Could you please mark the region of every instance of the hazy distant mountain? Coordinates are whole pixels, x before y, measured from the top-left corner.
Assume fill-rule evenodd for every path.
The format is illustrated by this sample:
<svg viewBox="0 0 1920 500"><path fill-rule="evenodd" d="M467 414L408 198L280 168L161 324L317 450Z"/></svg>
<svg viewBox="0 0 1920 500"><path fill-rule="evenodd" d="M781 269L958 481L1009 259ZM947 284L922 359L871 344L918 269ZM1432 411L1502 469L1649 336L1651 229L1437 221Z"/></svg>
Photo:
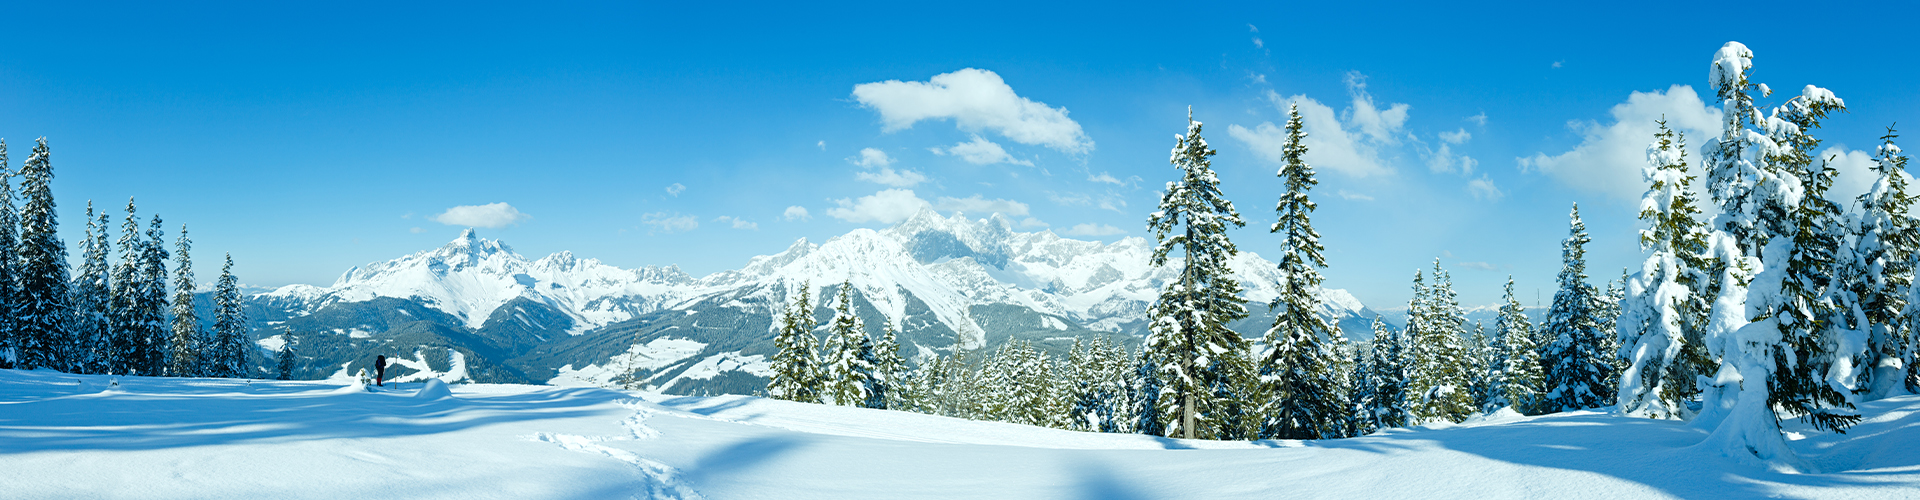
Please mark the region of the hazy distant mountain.
<svg viewBox="0 0 1920 500"><path fill-rule="evenodd" d="M470 230L440 248L348 270L330 287L294 285L251 296L250 312L265 348L278 346L282 328L303 332L304 377L344 376L366 366L377 353L406 360L399 373L487 381L606 385L631 372L635 382L682 394L701 391L747 393L763 388L775 319L803 284L811 287L819 322L831 319L832 298L843 281L853 285L856 309L874 333L887 321L896 326L906 357L997 346L1011 338L1025 338L1060 353L1077 337L1108 335L1133 345L1144 334L1145 310L1175 269L1148 266L1152 243L1138 237L1107 243L1062 238L1049 231L1018 232L1000 215L975 220L925 211L885 230L858 229L818 244L801 239L779 253L751 258L744 267L694 278L671 266L622 269L562 252L530 261L499 241L483 239ZM1263 304L1273 297L1276 266L1250 251L1231 261L1255 316L1232 326L1256 338L1272 320ZM1349 338L1368 339L1374 313L1341 289L1322 290L1326 312L1337 317Z"/></svg>

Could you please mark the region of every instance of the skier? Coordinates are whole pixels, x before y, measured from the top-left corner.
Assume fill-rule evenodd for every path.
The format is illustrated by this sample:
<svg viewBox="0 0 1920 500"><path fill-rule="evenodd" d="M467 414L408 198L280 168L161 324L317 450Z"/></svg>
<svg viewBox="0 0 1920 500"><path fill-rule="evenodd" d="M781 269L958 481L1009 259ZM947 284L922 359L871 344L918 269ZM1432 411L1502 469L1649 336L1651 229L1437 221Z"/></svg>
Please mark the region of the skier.
<svg viewBox="0 0 1920 500"><path fill-rule="evenodd" d="M386 359L384 355L377 355L374 365L376 373L376 386L383 386L384 376L384 371L387 365Z"/></svg>

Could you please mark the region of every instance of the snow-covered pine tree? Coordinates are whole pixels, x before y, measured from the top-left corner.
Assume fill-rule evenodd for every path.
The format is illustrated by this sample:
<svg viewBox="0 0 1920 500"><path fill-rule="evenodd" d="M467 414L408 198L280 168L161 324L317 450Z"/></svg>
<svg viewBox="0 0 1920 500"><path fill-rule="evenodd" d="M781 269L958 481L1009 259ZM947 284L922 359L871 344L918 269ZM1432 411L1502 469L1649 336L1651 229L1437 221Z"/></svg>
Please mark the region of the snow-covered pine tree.
<svg viewBox="0 0 1920 500"><path fill-rule="evenodd" d="M1185 438L1216 437L1242 432L1235 408L1246 396L1236 389L1250 388L1254 374L1246 340L1226 326L1231 322L1246 317L1247 312L1239 296L1241 286L1228 269L1228 260L1238 252L1225 233L1227 226L1245 226L1231 202L1220 193L1217 175L1211 170L1209 157L1216 154L1201 136L1201 123L1193 120L1190 113L1187 134L1179 135L1169 161L1183 174L1180 180L1167 183L1158 210L1151 215L1148 225L1158 239L1150 264L1165 267L1170 253L1178 246L1185 259L1178 278L1169 282L1148 311L1150 333L1145 344L1159 364L1163 411L1179 416L1170 425L1172 431Z"/></svg>
<svg viewBox="0 0 1920 500"><path fill-rule="evenodd" d="M1330 341L1322 345L1324 359L1328 359L1332 370L1332 395L1333 407L1329 409L1333 414L1326 419L1331 423L1328 427L1329 432L1321 437L1326 439L1358 436L1362 425L1353 410L1357 408L1355 370L1359 362L1355 347L1343 334L1331 336Z"/></svg>
<svg viewBox="0 0 1920 500"><path fill-rule="evenodd" d="M1483 357L1485 364L1482 377L1483 383L1484 399L1480 405L1480 412L1491 413L1505 407L1515 406L1508 389L1511 374L1507 368L1513 351L1508 346L1506 336L1501 333L1496 322L1496 330L1490 333L1484 333Z"/></svg>
<svg viewBox="0 0 1920 500"><path fill-rule="evenodd" d="M205 375L209 372L206 354L207 347L203 333L193 307L193 293L195 286L191 265L190 250L191 242L184 224L176 242L176 267L174 275L174 293L171 301L170 354L169 375L179 377L192 377Z"/></svg>
<svg viewBox="0 0 1920 500"><path fill-rule="evenodd" d="M165 247L162 219L156 214L152 218L144 239L140 257L140 280L144 281L140 289L142 295L139 299L143 330L154 339L158 349L153 353L157 369L150 374L157 376L161 375L172 358L173 346L170 337L170 327L167 323L168 291L168 271L165 262L170 256Z"/></svg>
<svg viewBox="0 0 1920 500"><path fill-rule="evenodd" d="M1870 190L1858 198L1860 210L1852 254L1854 267L1860 271L1851 283L1869 328L1866 355L1858 362L1863 369L1859 387L1867 391L1869 399L1886 397L1902 386L1912 361L1909 352L1914 327L1909 323L1914 274L1913 260L1920 245L1920 226L1910 213L1914 199L1906 190L1911 176L1905 172L1906 158L1894 141L1899 135L1890 125L1878 148L1873 169L1878 177Z"/></svg>
<svg viewBox="0 0 1920 500"><path fill-rule="evenodd" d="M1375 429L1405 427L1413 421L1409 397L1408 349L1404 331L1395 331L1388 328L1377 314L1371 326L1375 335L1370 363L1373 370L1368 377L1374 384L1372 405L1369 410ZM1416 288L1423 288L1419 283L1418 272L1416 278ZM1410 316L1408 324L1413 324Z"/></svg>
<svg viewBox="0 0 1920 500"><path fill-rule="evenodd" d="M1686 402L1696 392L1695 379L1703 367L1693 365L1700 355L1698 315L1688 312L1703 307L1694 288L1702 282L1706 238L1696 217L1699 213L1691 187L1694 176L1687 171L1685 136L1670 129L1662 118L1654 142L1647 149L1648 165L1641 170L1650 187L1641 200L1639 218L1649 226L1639 232L1641 250L1650 253L1640 272L1627 280L1615 331L1621 357L1626 361L1619 377L1617 413L1625 415L1680 419L1692 417Z"/></svg>
<svg viewBox="0 0 1920 500"><path fill-rule="evenodd" d="M1310 217L1316 206L1307 193L1317 182L1312 167L1304 161L1306 133L1296 105L1289 109L1282 165L1277 174L1286 188L1276 205L1276 220L1269 232L1282 235L1277 289L1279 293L1268 305L1276 316L1263 341L1269 347L1257 366L1263 400L1259 437L1266 439L1314 439L1342 434L1338 429L1346 414L1344 396L1336 387L1341 374L1329 356L1332 351L1323 344L1341 335L1337 325L1321 312L1319 289L1324 279L1317 270L1326 266L1318 234L1311 225Z"/></svg>
<svg viewBox="0 0 1920 500"><path fill-rule="evenodd" d="M115 364L110 366L110 372L118 374L136 374L152 376L161 373L164 358L160 357L161 339L147 330L148 322L145 313L148 309L143 303L147 281L143 279L141 269L142 253L147 244L142 241L134 199L129 198L121 235L117 243L121 253L120 262L113 269L110 281L111 287L109 325L116 351Z"/></svg>
<svg viewBox="0 0 1920 500"><path fill-rule="evenodd" d="M0 140L0 368L14 368L19 353L18 318L18 305L20 298L18 286L19 261L18 248L18 218L11 186L14 173L9 165L4 140Z"/></svg>
<svg viewBox="0 0 1920 500"><path fill-rule="evenodd" d="M1504 397L1495 396L1489 368L1492 364L1491 344L1483 323L1476 321L1471 336L1466 344L1468 366L1466 367L1467 381L1472 402L1472 412L1481 412L1497 399L1504 401Z"/></svg>
<svg viewBox="0 0 1920 500"><path fill-rule="evenodd" d="M24 206L21 213L21 238L18 249L20 261L16 332L19 343L17 366L23 369L46 367L63 370L71 369L69 359L62 359L71 349L70 325L72 312L68 287L70 280L65 244L59 239L56 207L51 190L52 171L46 139L38 139L32 155L22 168Z"/></svg>
<svg viewBox="0 0 1920 500"><path fill-rule="evenodd" d="M1160 369L1161 363L1153 358L1153 353L1143 346L1133 358L1133 375L1129 389L1130 414L1134 415L1132 429L1138 433L1155 436L1164 436L1168 434L1166 426L1167 416L1161 412L1162 405L1163 385L1160 379Z"/></svg>
<svg viewBox="0 0 1920 500"><path fill-rule="evenodd" d="M216 283L213 299L215 316L212 334L215 344L211 361L212 376L237 378L247 376L247 368L250 363L249 332L237 279L232 273L233 261L231 254L226 254L221 274Z"/></svg>
<svg viewBox="0 0 1920 500"><path fill-rule="evenodd" d="M70 289L74 311L73 331L76 344L74 351L79 357L76 361L76 372L94 374L109 373L109 367L119 365L115 359L117 353L109 327L109 286L106 253L110 251L107 241L107 222L105 213L96 213L90 200L86 210L86 228L80 246L82 254L82 265Z"/></svg>
<svg viewBox="0 0 1920 500"><path fill-rule="evenodd" d="M1053 383L1056 377L1051 358L1033 347L1028 341L1013 338L995 352L982 368L981 378L986 400L984 404L989 419L1013 423L1040 426L1058 426L1062 423L1056 418L1065 412L1065 398L1059 397Z"/></svg>
<svg viewBox="0 0 1920 500"><path fill-rule="evenodd" d="M1378 418L1374 410L1377 405L1379 383L1374 377L1374 346L1383 339L1384 333L1377 328L1384 327L1376 321L1373 340L1359 345L1354 353L1352 367L1349 378L1350 382L1348 417L1352 422L1351 427L1353 435L1364 435L1379 429Z"/></svg>
<svg viewBox="0 0 1920 500"><path fill-rule="evenodd" d="M297 346L297 338L292 329L288 328L281 334L282 344L276 355L277 380L292 380L298 361Z"/></svg>
<svg viewBox="0 0 1920 500"><path fill-rule="evenodd" d="M1094 430L1108 433L1131 432L1135 417L1130 412L1129 386L1132 370L1131 358L1124 345L1104 337L1095 337L1089 349L1093 354L1098 371L1095 412L1099 422Z"/></svg>
<svg viewBox="0 0 1920 500"><path fill-rule="evenodd" d="M849 280L840 284L836 300L835 315L831 322L824 352L830 353L826 369L826 392L833 404L844 406L864 406L869 398L871 387L875 381L871 341L865 331L864 323L853 308L851 292L853 288Z"/></svg>
<svg viewBox="0 0 1920 500"><path fill-rule="evenodd" d="M1571 222L1570 237L1563 242L1563 268L1558 277L1559 289L1555 294L1545 327L1550 342L1541 351L1546 389L1543 412L1559 412L1605 406L1613 401L1613 387L1607 384L1614 354L1604 349L1599 314L1595 309L1601 303L1593 286L1586 282L1584 246L1589 240L1575 204L1570 216Z"/></svg>
<svg viewBox="0 0 1920 500"><path fill-rule="evenodd" d="M1435 259L1434 284L1425 290L1418 329L1412 330L1413 360L1409 389L1416 423L1437 421L1460 422L1475 410L1468 382L1468 354L1461 338L1465 317L1458 304L1456 293L1452 290L1450 277Z"/></svg>
<svg viewBox="0 0 1920 500"><path fill-rule="evenodd" d="M898 409L902 407L903 387L907 373L906 361L900 356L895 326L889 317L883 321L883 335L873 348L874 358L874 373L875 377L874 394L880 398L879 405L870 407L885 409Z"/></svg>
<svg viewBox="0 0 1920 500"><path fill-rule="evenodd" d="M802 283L794 300L782 313L780 329L774 340L777 351L771 364L773 373L769 380L768 395L773 398L808 403L821 403L820 382L823 376L819 361L817 339L812 332L815 323L810 295L811 291L810 283Z"/></svg>
<svg viewBox="0 0 1920 500"><path fill-rule="evenodd" d="M1544 373L1538 352L1540 347L1534 340L1533 325L1525 314L1525 307L1518 300L1514 292L1514 281L1510 275L1505 287L1504 302L1496 323L1496 335L1505 345L1505 358L1502 367L1507 402L1517 411L1526 414L1541 413L1542 399L1544 392Z"/></svg>

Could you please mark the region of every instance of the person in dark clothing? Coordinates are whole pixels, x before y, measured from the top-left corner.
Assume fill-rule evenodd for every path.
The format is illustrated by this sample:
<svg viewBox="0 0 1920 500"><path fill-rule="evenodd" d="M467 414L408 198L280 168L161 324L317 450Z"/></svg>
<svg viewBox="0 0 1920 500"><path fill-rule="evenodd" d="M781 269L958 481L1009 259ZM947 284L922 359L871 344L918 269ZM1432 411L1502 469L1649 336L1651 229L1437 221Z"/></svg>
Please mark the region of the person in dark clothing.
<svg viewBox="0 0 1920 500"><path fill-rule="evenodd" d="M384 371L387 365L385 355L377 355L374 365L376 373L376 386L383 386L384 376Z"/></svg>

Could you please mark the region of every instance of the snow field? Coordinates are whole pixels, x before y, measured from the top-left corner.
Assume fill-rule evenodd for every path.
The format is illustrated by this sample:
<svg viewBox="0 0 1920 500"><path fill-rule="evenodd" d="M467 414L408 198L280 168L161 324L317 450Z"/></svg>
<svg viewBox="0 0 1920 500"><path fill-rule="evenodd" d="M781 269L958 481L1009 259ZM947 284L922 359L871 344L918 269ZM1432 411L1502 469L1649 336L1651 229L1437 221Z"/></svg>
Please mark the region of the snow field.
<svg viewBox="0 0 1920 500"><path fill-rule="evenodd" d="M896 412L804 404L740 396L701 398L545 386L412 384L366 389L327 383L91 376L0 370L0 480L10 497L179 498L1116 498L1916 498L1920 490L1920 396L1904 396L1862 405L1868 418L1844 436L1789 425L1794 450L1825 473L1784 474L1738 464L1701 443L1706 433L1680 422L1616 417L1590 411L1534 417L1501 414L1460 424L1394 430L1359 438L1325 441L1214 442L1078 432Z"/></svg>

